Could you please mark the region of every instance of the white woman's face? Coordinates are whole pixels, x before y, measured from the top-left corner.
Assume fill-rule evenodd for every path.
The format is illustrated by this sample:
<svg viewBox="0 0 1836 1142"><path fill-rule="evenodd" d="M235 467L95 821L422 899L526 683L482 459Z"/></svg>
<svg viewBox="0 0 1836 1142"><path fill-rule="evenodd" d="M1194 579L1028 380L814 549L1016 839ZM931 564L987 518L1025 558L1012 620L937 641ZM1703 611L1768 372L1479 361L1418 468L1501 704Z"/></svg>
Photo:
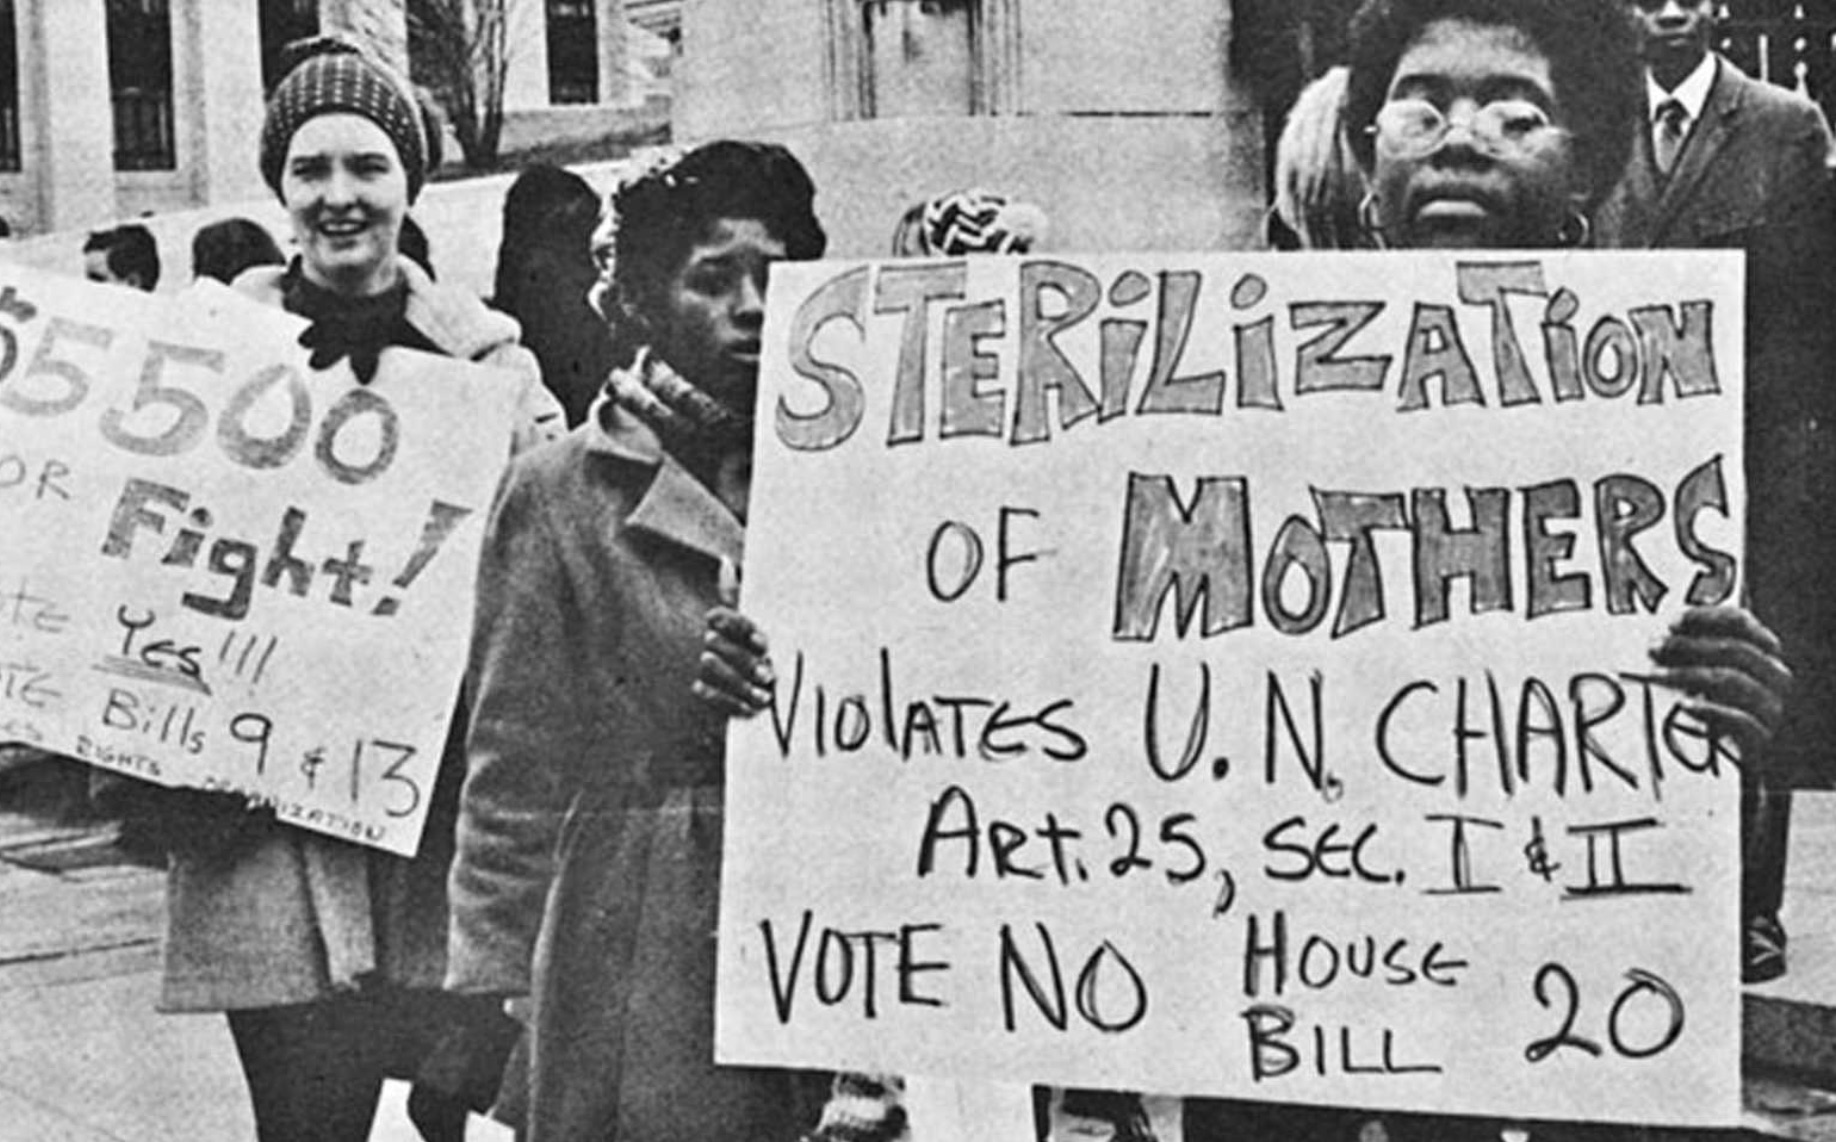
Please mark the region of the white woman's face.
<svg viewBox="0 0 1836 1142"><path fill-rule="evenodd" d="M1444 18L1430 23L1400 57L1377 118L1374 181L1386 237L1394 246L1467 248L1550 247L1574 205L1573 188L1578 185L1573 147L1547 57L1515 27ZM1445 126L1439 138L1421 128L1424 121Z"/></svg>
<svg viewBox="0 0 1836 1142"><path fill-rule="evenodd" d="M301 252L304 274L317 285L351 296L366 296L386 289L395 283L398 236L409 205L407 175L395 147L383 129L366 117L345 113L328 113L308 119L293 134L282 168L280 193Z"/></svg>

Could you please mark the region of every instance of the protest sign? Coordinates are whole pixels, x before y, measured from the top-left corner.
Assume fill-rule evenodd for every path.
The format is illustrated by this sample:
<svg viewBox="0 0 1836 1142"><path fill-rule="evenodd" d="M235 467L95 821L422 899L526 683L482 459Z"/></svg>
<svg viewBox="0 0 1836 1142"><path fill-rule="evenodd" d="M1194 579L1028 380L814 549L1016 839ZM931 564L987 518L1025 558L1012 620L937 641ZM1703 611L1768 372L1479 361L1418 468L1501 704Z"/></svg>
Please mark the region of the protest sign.
<svg viewBox="0 0 1836 1142"><path fill-rule="evenodd" d="M156 783L238 791L272 807L281 821L405 855L415 852L463 668L482 518L508 455L512 387L495 371L423 353L388 350L372 383L358 386L346 362L314 373L297 341L303 321L221 289L194 290L173 300L0 266L0 568L0 739L26 742Z"/></svg>
<svg viewBox="0 0 1836 1142"><path fill-rule="evenodd" d="M1740 261L1710 254L1423 255L1150 255L774 267L764 348L743 606L770 635L777 678L771 710L731 730L720 949L719 1056L730 1063L833 1066L1180 1094L1520 1116L1731 1124L1738 1114L1736 756L1661 681L1647 651L1684 607L1737 602L1742 548Z"/></svg>

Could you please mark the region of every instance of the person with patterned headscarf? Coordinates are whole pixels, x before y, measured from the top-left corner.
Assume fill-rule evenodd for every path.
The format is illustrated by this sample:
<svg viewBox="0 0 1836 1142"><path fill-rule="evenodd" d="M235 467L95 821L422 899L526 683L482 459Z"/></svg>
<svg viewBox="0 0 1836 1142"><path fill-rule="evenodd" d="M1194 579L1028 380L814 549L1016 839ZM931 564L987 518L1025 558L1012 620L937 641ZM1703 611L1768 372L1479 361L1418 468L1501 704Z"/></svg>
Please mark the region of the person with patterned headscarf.
<svg viewBox="0 0 1836 1142"><path fill-rule="evenodd" d="M751 479L752 420L768 267L777 260L819 258L827 241L813 208L815 190L801 163L780 146L720 141L662 161L617 190L602 231L600 304L613 328L615 368L587 420L562 440L515 463L486 524L469 691L475 696L452 892L450 988L511 1001L529 995L533 1030L526 1126L530 1142L613 1138L745 1142L792 1139L815 1122L822 1077L713 1063L715 947L724 791L724 718L691 696L706 615L741 559Z"/></svg>
<svg viewBox="0 0 1836 1142"><path fill-rule="evenodd" d="M225 1012L247 1083L260 1142L361 1142L369 1135L385 1076L416 1080L409 1113L425 1139L462 1142L468 1107L488 1106L517 1030L495 1003L467 1001L442 991L446 929L445 879L463 758L451 747L442 758L419 852L409 859L285 825L236 794L97 785L101 801L115 800L170 854L162 1009ZM300 254L289 267L257 266L236 278L234 289L308 319L302 338L316 370L346 359L360 384L372 380L384 353L402 346L489 365L519 399L508 433L520 448L556 434L561 418L511 320L487 310L477 298L434 282L398 252L400 227L424 177L429 152L414 99L386 67L347 43L313 40L270 98L260 141L260 171L288 213ZM402 384L432 383L404 373Z"/></svg>
<svg viewBox="0 0 1836 1142"><path fill-rule="evenodd" d="M1048 227L1047 217L1038 206L980 189L952 191L914 205L903 214L893 237L892 254L902 257L953 257L977 253L1004 254L1025 254L1046 238Z"/></svg>

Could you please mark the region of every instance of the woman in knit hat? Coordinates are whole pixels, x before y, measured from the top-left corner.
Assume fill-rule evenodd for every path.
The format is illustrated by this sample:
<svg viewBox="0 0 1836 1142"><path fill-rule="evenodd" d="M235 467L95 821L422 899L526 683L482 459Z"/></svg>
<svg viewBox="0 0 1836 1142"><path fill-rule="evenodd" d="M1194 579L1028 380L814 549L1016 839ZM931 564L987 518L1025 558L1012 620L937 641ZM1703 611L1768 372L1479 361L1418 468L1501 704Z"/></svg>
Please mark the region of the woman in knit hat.
<svg viewBox="0 0 1836 1142"><path fill-rule="evenodd" d="M182 791L171 797L132 795L171 849L163 1010L225 1012L246 1077L261 1142L359 1142L368 1136L384 1076L423 1079L409 1105L425 1139L462 1140L467 1106L489 1105L515 1028L493 1004L470 1003L438 991L445 970L446 878L463 761L455 748L443 761L418 857L407 859L280 824L231 795ZM256 267L237 277L235 288L311 320L302 338L316 370L347 359L359 382L368 383L388 347L403 346L498 366L521 397L513 433L518 447L555 434L561 418L511 320L487 310L477 298L435 283L397 251L401 224L424 179L427 148L415 102L384 66L342 42L314 41L271 96L261 137L260 170L287 210L300 255L287 267ZM469 1047L492 1043L480 1062Z"/></svg>
<svg viewBox="0 0 1836 1142"><path fill-rule="evenodd" d="M691 695L705 613L740 560L750 485L753 410L767 271L773 261L820 257L827 239L813 212L814 187L801 164L781 146L716 141L652 170L619 189L609 210L606 310L616 318L613 374L588 420L559 444L518 459L486 525L470 691L475 696L453 892L452 987L473 994L533 997L533 1064L527 1126L530 1142L619 1138L657 1142L788 1142L815 1124L824 1081L792 1072L717 1066L713 1061L715 943L724 775L724 719Z"/></svg>

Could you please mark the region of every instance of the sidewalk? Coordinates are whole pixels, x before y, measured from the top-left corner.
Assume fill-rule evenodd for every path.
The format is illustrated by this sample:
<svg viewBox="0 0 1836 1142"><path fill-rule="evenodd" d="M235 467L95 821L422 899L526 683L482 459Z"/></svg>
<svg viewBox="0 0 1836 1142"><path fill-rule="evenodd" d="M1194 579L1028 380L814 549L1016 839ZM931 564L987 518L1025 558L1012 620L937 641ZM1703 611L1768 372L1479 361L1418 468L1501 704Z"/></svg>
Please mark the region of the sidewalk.
<svg viewBox="0 0 1836 1142"><path fill-rule="evenodd" d="M1798 794L1794 801L1783 921L1789 935L1789 971L1779 980L1747 989L1744 1001L1744 1049L1749 1075L1747 1100L1751 1109L1767 1109L1769 1125L1786 1137L1836 1142L1836 964L1836 793Z"/></svg>
<svg viewBox="0 0 1836 1142"><path fill-rule="evenodd" d="M255 1137L245 1089L226 1025L219 1015L159 1015L153 1008L158 989L158 935L163 913L164 872L130 865L112 845L112 829L92 823L50 824L40 815L0 810L0 1056L0 1138L10 1142L248 1142ZM419 1142L404 1110L404 1088L390 1084L370 1142ZM474 1117L469 1142L508 1142L510 1131Z"/></svg>
<svg viewBox="0 0 1836 1142"><path fill-rule="evenodd" d="M48 824L46 814L0 809L0 1098L0 1141L9 1142L246 1142L254 1138L243 1083L225 1023L218 1015L164 1016L152 1010L158 987L158 936L163 910L164 872L132 865L112 844L112 830L96 823ZM1748 990L1745 1001L1747 1073L1745 1096L1752 1130L1808 1142L1836 1142L1836 794L1801 795L1794 812L1786 924L1791 934L1791 969L1782 980ZM404 1110L405 1087L390 1084L370 1142L419 1142ZM510 1131L475 1116L469 1142L510 1142Z"/></svg>

